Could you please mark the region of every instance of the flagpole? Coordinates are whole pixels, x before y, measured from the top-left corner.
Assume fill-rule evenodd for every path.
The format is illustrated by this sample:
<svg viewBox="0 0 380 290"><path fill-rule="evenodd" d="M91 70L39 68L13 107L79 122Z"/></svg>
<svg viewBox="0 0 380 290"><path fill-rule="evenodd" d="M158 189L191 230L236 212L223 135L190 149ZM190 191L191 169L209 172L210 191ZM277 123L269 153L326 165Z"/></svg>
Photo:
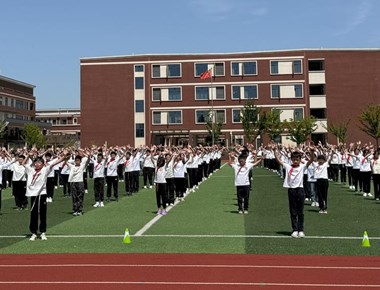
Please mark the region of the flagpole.
<svg viewBox="0 0 380 290"><path fill-rule="evenodd" d="M211 129L212 137L212 147L214 144L214 116L215 118L214 114L213 97L213 77L215 68L215 64L213 64L211 78L211 102L212 118L212 131Z"/></svg>

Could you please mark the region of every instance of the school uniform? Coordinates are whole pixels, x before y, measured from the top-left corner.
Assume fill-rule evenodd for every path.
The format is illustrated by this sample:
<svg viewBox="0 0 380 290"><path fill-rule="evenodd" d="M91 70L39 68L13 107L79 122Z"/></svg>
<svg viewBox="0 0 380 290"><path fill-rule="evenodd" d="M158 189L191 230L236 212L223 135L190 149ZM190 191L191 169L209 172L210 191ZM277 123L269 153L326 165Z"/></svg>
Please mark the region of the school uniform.
<svg viewBox="0 0 380 290"><path fill-rule="evenodd" d="M132 162L132 168L133 166L132 175L132 192L137 193L139 190L139 182L140 172L141 168L140 163L142 157L142 153L141 152L137 152L133 157Z"/></svg>
<svg viewBox="0 0 380 290"><path fill-rule="evenodd" d="M13 171L12 182L12 192L15 199L15 203L17 208L20 209L26 209L28 204L28 201L26 195L26 180L25 167L17 161L15 161L11 166L11 167Z"/></svg>
<svg viewBox="0 0 380 290"><path fill-rule="evenodd" d="M318 199L320 211L325 212L327 209L327 198L329 185L328 174L328 169L329 165L328 162L324 162L322 165L316 164L315 170L314 172L314 176L317 181L316 185L318 197Z"/></svg>
<svg viewBox="0 0 380 290"><path fill-rule="evenodd" d="M47 177L46 187L47 193L47 202L52 202L52 199L54 195L54 186L55 188L54 179L54 166L50 171ZM49 166L51 165L49 164L53 164L54 160L54 159L51 160L45 164Z"/></svg>
<svg viewBox="0 0 380 290"><path fill-rule="evenodd" d="M183 160L175 160L173 164L173 174L175 186L176 197L179 199L183 199L185 190L185 164Z"/></svg>
<svg viewBox="0 0 380 290"><path fill-rule="evenodd" d="M353 184L355 192L359 190L362 191L362 181L360 177L360 162L362 158L362 155L359 153L358 155L354 155L352 156L353 162L352 176L353 180Z"/></svg>
<svg viewBox="0 0 380 290"><path fill-rule="evenodd" d="M250 182L249 173L253 167L253 163L246 163L243 167L238 164L235 163L230 165L233 168L234 172L235 180L234 184L236 188L237 199L238 203L238 210L241 211L248 211L249 205Z"/></svg>
<svg viewBox="0 0 380 290"><path fill-rule="evenodd" d="M303 185L303 180L306 164L301 164L297 167L284 163L285 173L286 175L284 179L283 186L284 188L288 188L288 194L289 208L291 221L291 225L294 232L303 232L304 228L304 205L305 195Z"/></svg>
<svg viewBox="0 0 380 290"><path fill-rule="evenodd" d="M376 159L372 159L371 163L373 182L375 199L378 200L380 199L380 159L378 158Z"/></svg>
<svg viewBox="0 0 380 290"><path fill-rule="evenodd" d="M117 169L119 162L120 158L116 157L115 159L108 159L107 163L106 164L106 173L107 193L107 199L109 202L112 194L112 188L115 200L118 201L119 196L118 193L118 176Z"/></svg>
<svg viewBox="0 0 380 290"><path fill-rule="evenodd" d="M172 159L164 164L166 172L165 176L166 184L166 194L167 202L172 205L173 205L175 200L174 191L174 177L173 170L174 160Z"/></svg>
<svg viewBox="0 0 380 290"><path fill-rule="evenodd" d="M345 154L346 166L348 181L349 187L350 189L354 189L353 182L353 159L350 154Z"/></svg>
<svg viewBox="0 0 380 290"><path fill-rule="evenodd" d="M101 160L100 162L96 161L93 162L94 167L93 170L94 189L95 201L101 203L104 201L104 183L105 185L104 178L105 164L105 160Z"/></svg>
<svg viewBox="0 0 380 290"><path fill-rule="evenodd" d="M363 196L367 196L367 195L371 197L373 195L370 193L371 173L371 165L370 167L372 156L368 156L367 158L363 157L361 158L360 163L360 167L359 172L360 170L360 175L359 175L362 182L362 184Z"/></svg>
<svg viewBox="0 0 380 290"><path fill-rule="evenodd" d="M64 197L67 197L71 196L71 189L68 181L69 177L70 169L69 164L73 164L74 160L71 158L68 160L63 162L61 169L60 178L62 181L63 191Z"/></svg>
<svg viewBox="0 0 380 290"><path fill-rule="evenodd" d="M347 155L343 152L341 152L339 156L340 156L339 168L340 174L340 180L342 184L345 184L347 180L347 172L346 168L347 164Z"/></svg>
<svg viewBox="0 0 380 290"><path fill-rule="evenodd" d="M158 214L165 214L166 205L167 201L166 196L166 178L165 180L166 170L164 165L163 167L157 168L155 172L155 179L154 181L156 185L156 199L157 207L158 209L163 208L163 211L159 211Z"/></svg>
<svg viewBox="0 0 380 290"><path fill-rule="evenodd" d="M77 166L73 164L68 164L70 168L70 171L68 181L70 184L72 198L74 215L81 215L83 210L83 201L85 190L84 183L83 174L86 168L88 159L87 157L83 157L79 166Z"/></svg>
<svg viewBox="0 0 380 290"><path fill-rule="evenodd" d="M153 177L155 168L154 159L154 155L153 157L151 153L147 154L146 154L143 159L143 179L144 187L145 189L148 185L148 181L149 182L149 186L152 186L153 184Z"/></svg>

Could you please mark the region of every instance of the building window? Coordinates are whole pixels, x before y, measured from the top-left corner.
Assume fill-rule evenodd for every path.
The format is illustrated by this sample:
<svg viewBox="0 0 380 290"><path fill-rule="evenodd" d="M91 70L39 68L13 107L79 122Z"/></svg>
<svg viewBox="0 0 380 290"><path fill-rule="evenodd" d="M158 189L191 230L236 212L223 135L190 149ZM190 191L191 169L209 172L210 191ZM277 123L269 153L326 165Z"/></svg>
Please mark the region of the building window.
<svg viewBox="0 0 380 290"><path fill-rule="evenodd" d="M296 121L302 120L303 118L303 109L301 108L297 108L295 109L294 110L294 116L293 120Z"/></svg>
<svg viewBox="0 0 380 290"><path fill-rule="evenodd" d="M168 114L168 124L182 124L182 112L180 111L169 111Z"/></svg>
<svg viewBox="0 0 380 290"><path fill-rule="evenodd" d="M271 86L272 90L271 88L272 94L272 98L280 98L280 86L278 85L273 85Z"/></svg>
<svg viewBox="0 0 380 290"><path fill-rule="evenodd" d="M142 123L136 123L136 138L143 138L144 136L144 124Z"/></svg>
<svg viewBox="0 0 380 290"><path fill-rule="evenodd" d="M194 99L199 100L208 100L209 98L209 88L207 87L196 87L196 98Z"/></svg>
<svg viewBox="0 0 380 290"><path fill-rule="evenodd" d="M142 77L135 77L135 88L136 90L140 89L144 89L144 78Z"/></svg>
<svg viewBox="0 0 380 290"><path fill-rule="evenodd" d="M308 64L309 68L309 71L323 71L325 70L324 61L325 60L309 60Z"/></svg>
<svg viewBox="0 0 380 290"><path fill-rule="evenodd" d="M77 118L73 118L73 124L78 124L78 119Z"/></svg>
<svg viewBox="0 0 380 290"><path fill-rule="evenodd" d="M221 85L220 87L216 87L216 99L225 99L225 91L224 86L222 87Z"/></svg>
<svg viewBox="0 0 380 290"><path fill-rule="evenodd" d="M61 124L66 125L67 123L67 119L66 118L62 118L61 120Z"/></svg>
<svg viewBox="0 0 380 290"><path fill-rule="evenodd" d="M302 86L301 84L296 84L295 86L294 84L295 96L297 98L301 98L303 97L303 93Z"/></svg>
<svg viewBox="0 0 380 290"><path fill-rule="evenodd" d="M135 112L138 113L143 113L144 111L144 100L136 100L135 103Z"/></svg>
<svg viewBox="0 0 380 290"><path fill-rule="evenodd" d="M239 109L233 109L232 112L232 122L235 123L241 123L241 110Z"/></svg>
<svg viewBox="0 0 380 290"><path fill-rule="evenodd" d="M197 124L206 123L210 120L210 116L211 112L208 110L196 110L196 122Z"/></svg>
<svg viewBox="0 0 380 290"><path fill-rule="evenodd" d="M144 66L142 65L135 65L134 70L135 68L135 72L144 72Z"/></svg>
<svg viewBox="0 0 380 290"><path fill-rule="evenodd" d="M257 89L257 85L251 85L249 86L232 86L232 99L257 99L258 97Z"/></svg>
<svg viewBox="0 0 380 290"><path fill-rule="evenodd" d="M153 101L161 101L161 89L159 88L153 88Z"/></svg>
<svg viewBox="0 0 380 290"><path fill-rule="evenodd" d="M315 109L310 109L310 115L316 118L317 119L326 119L326 109L324 108L319 108Z"/></svg>
<svg viewBox="0 0 380 290"><path fill-rule="evenodd" d="M161 112L153 112L153 124L161 124Z"/></svg>
<svg viewBox="0 0 380 290"><path fill-rule="evenodd" d="M280 61L270 61L270 74L274 75L295 74L302 74L302 61L300 60L284 60Z"/></svg>
<svg viewBox="0 0 380 290"><path fill-rule="evenodd" d="M168 100L171 101L180 101L181 99L181 88L169 88L168 91Z"/></svg>
<svg viewBox="0 0 380 290"><path fill-rule="evenodd" d="M152 77L155 78L166 78L181 77L181 64L168 64L166 65L152 65Z"/></svg>
<svg viewBox="0 0 380 290"><path fill-rule="evenodd" d="M226 119L225 112L226 114L225 110L215 110L215 114L214 121L220 123L225 123Z"/></svg>
<svg viewBox="0 0 380 290"><path fill-rule="evenodd" d="M34 103L30 103L29 106L30 110L33 111L34 109Z"/></svg>
<svg viewBox="0 0 380 290"><path fill-rule="evenodd" d="M198 77L203 73L210 69L212 69L212 75L215 76L223 76L225 75L224 68L224 63L214 63L210 64L206 63L196 63L195 66L195 76Z"/></svg>
<svg viewBox="0 0 380 290"><path fill-rule="evenodd" d="M257 63L255 62L240 62L242 63L236 62L232 62L231 67L231 74L232 76L249 75L257 75Z"/></svg>
<svg viewBox="0 0 380 290"><path fill-rule="evenodd" d="M309 85L309 93L312 97L313 94L314 96L321 95L325 95L325 85L323 84L318 84L314 85Z"/></svg>
<svg viewBox="0 0 380 290"><path fill-rule="evenodd" d="M167 77L180 77L181 75L181 68L180 64L170 64L168 65L167 66Z"/></svg>

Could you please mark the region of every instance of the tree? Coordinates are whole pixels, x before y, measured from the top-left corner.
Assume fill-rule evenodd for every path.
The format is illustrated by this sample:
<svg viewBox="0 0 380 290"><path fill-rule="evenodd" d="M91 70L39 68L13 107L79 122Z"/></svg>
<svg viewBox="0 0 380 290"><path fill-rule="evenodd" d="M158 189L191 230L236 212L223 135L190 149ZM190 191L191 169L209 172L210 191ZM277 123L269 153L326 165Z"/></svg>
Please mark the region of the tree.
<svg viewBox="0 0 380 290"><path fill-rule="evenodd" d="M350 120L346 120L348 121L337 122L339 123L333 123L329 122L328 121L327 126L323 125L322 126L330 133L337 137L339 142L344 143L346 142L347 132L348 127Z"/></svg>
<svg viewBox="0 0 380 290"><path fill-rule="evenodd" d="M214 145L215 141L218 140L220 135L221 135L221 131L223 124L223 120L220 120L216 119L215 111L210 110L206 122L206 127L208 131L209 134L207 138L206 139L207 143Z"/></svg>
<svg viewBox="0 0 380 290"><path fill-rule="evenodd" d="M265 118L259 117L260 113L261 115L262 110L256 106L255 106L253 102L250 101L245 104L243 109L241 111L241 119L244 132L246 138L249 143L253 143L256 140L257 136L261 135L265 128Z"/></svg>
<svg viewBox="0 0 380 290"><path fill-rule="evenodd" d="M290 136L289 139L294 142L298 145L305 142L312 133L317 129L316 120L314 117L310 116L307 117L301 120L293 121L295 120L285 121L284 123Z"/></svg>
<svg viewBox="0 0 380 290"><path fill-rule="evenodd" d="M27 144L31 146L42 147L46 144L46 141L45 137L40 129L36 125L32 124L25 124L24 126L24 130L23 139Z"/></svg>
<svg viewBox="0 0 380 290"><path fill-rule="evenodd" d="M279 137L284 130L284 127L280 120L281 111L276 109L274 109L268 112L264 112L265 116L265 130L266 134L270 137L271 140L274 140Z"/></svg>
<svg viewBox="0 0 380 290"><path fill-rule="evenodd" d="M360 129L368 135L372 137L376 140L376 146L379 147L380 129L380 105L368 105L367 108L362 111L358 118L361 124L361 125Z"/></svg>

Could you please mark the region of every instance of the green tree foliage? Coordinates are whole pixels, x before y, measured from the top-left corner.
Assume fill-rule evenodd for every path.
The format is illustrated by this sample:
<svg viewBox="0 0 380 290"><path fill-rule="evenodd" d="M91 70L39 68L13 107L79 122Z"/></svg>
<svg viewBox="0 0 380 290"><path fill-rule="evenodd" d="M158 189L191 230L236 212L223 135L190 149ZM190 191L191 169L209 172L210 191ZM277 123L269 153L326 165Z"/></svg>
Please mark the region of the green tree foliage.
<svg viewBox="0 0 380 290"><path fill-rule="evenodd" d="M348 121L344 121L335 123L328 122L326 127L324 124L323 126L328 132L332 134L338 138L339 142L344 143L346 142L347 134L348 127L350 120L346 120Z"/></svg>
<svg viewBox="0 0 380 290"><path fill-rule="evenodd" d="M316 120L314 117L308 116L301 120L293 121L295 120L285 121L284 124L287 129L290 136L289 139L294 142L298 145L304 143L315 130L317 129Z"/></svg>
<svg viewBox="0 0 380 290"><path fill-rule="evenodd" d="M361 113L358 117L361 125L360 129L368 135L372 137L376 140L376 144L378 148L379 144L380 132L380 105L368 105Z"/></svg>
<svg viewBox="0 0 380 290"><path fill-rule="evenodd" d="M252 143L256 140L257 136L261 135L263 132L265 128L265 117L260 116L262 111L260 107L259 109L253 102L250 101L246 103L241 111L241 119L244 132L246 138L249 143Z"/></svg>
<svg viewBox="0 0 380 290"><path fill-rule="evenodd" d="M270 137L271 140L274 140L279 137L284 130L284 127L280 119L281 111L275 109L268 112L264 112L265 118L265 130L266 134Z"/></svg>
<svg viewBox="0 0 380 290"><path fill-rule="evenodd" d="M26 124L24 125L24 129L23 140L30 146L35 146L39 148L43 147L46 143L46 141L45 137L40 129L36 125L32 124Z"/></svg>

